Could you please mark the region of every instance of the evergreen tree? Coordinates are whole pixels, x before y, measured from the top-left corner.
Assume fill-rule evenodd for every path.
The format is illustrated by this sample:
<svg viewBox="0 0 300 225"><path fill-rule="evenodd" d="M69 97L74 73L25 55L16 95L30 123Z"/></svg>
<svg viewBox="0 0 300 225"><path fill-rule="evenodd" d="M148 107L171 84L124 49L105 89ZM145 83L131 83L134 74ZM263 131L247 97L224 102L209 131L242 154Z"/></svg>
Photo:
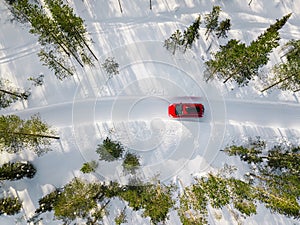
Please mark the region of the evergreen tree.
<svg viewBox="0 0 300 225"><path fill-rule="evenodd" d="M29 77L28 80L31 81L32 81L33 85L36 86L42 86L44 83L44 74L41 74L37 77Z"/></svg>
<svg viewBox="0 0 300 225"><path fill-rule="evenodd" d="M53 70L56 77L60 80L62 80L68 77L73 76L74 72L74 67L70 66L66 58L61 55L57 54L56 56L55 51L51 50L49 51L45 51L43 48L38 54L38 55L43 62L44 62L43 65L48 66L49 69Z"/></svg>
<svg viewBox="0 0 300 225"><path fill-rule="evenodd" d="M77 51L82 58L85 64L93 65L92 59L90 58L94 57L94 59L98 60L88 44L88 40L86 36L87 32L83 21L80 17L76 16L72 9L68 5L64 4L62 0L46 0L46 2L56 23L60 30L64 33L66 37L72 44L77 50Z"/></svg>
<svg viewBox="0 0 300 225"><path fill-rule="evenodd" d="M199 39L199 32L201 21L201 16L199 15L195 21L194 21L192 25L190 25L185 31L184 29L183 38L185 40L183 40L185 47L184 51L186 51L187 48L191 48L192 44L194 43L196 39Z"/></svg>
<svg viewBox="0 0 300 225"><path fill-rule="evenodd" d="M210 79L214 76L217 75L220 79L224 79L224 83L231 79L235 80L239 86L247 85L247 84L254 76L258 76L258 72L260 68L264 65L266 65L269 59L269 55L273 49L279 45L278 41L280 39L278 30L285 24L291 15L292 14L288 14L281 19L276 21L276 23L272 24L269 28L254 41L252 41L250 45L246 47L245 44L241 44L235 40L230 40L227 45L220 47L220 51L214 55L215 59L210 60L206 62L208 69L210 75L208 79Z"/></svg>
<svg viewBox="0 0 300 225"><path fill-rule="evenodd" d="M123 168L127 171L134 172L140 165L139 159L135 154L128 152L125 155L125 156L122 166L123 164Z"/></svg>
<svg viewBox="0 0 300 225"><path fill-rule="evenodd" d="M166 221L169 211L173 207L175 203L172 197L172 191L175 187L163 185L159 183L157 185L151 184L145 184L141 186L129 186L129 185L121 187L121 189L118 195L123 199L128 202L129 206L133 208L133 210L137 210L144 209L143 217L150 217L152 223L155 224Z"/></svg>
<svg viewBox="0 0 300 225"><path fill-rule="evenodd" d="M231 77L235 76L236 80L242 82L244 77L247 70L248 64L244 64L245 58L246 47L244 43L240 43L238 40L232 39L225 45L220 47L220 51L214 54L214 60L210 60L206 62L206 64L209 76L206 79L206 81L213 79L216 75L220 79L227 76Z"/></svg>
<svg viewBox="0 0 300 225"><path fill-rule="evenodd" d="M117 225L121 225L122 223L126 223L128 222L126 218L126 208L125 208L120 212L119 216L118 214L114 220L116 224Z"/></svg>
<svg viewBox="0 0 300 225"><path fill-rule="evenodd" d="M0 79L0 109L9 107L12 103L17 102L15 101L27 100L31 93L28 91L30 90L22 91L18 88L14 87L13 86L9 80L4 79Z"/></svg>
<svg viewBox="0 0 300 225"><path fill-rule="evenodd" d="M110 57L106 58L103 64L102 65L102 66L108 75L109 78L107 79L110 79L115 75L119 74L119 65L116 61L114 57Z"/></svg>
<svg viewBox="0 0 300 225"><path fill-rule="evenodd" d="M92 209L102 208L98 206L98 202L102 202L100 201L104 200L100 197L102 196L101 185L94 183L88 183L75 177L71 182L64 186L63 190L58 197L54 202L54 213L57 218L62 219L66 221L71 221L77 218L87 218L93 214Z"/></svg>
<svg viewBox="0 0 300 225"><path fill-rule="evenodd" d="M0 201L0 215L4 214L9 215L14 215L20 212L22 205L21 201L17 198L8 197L6 198L1 198Z"/></svg>
<svg viewBox="0 0 300 225"><path fill-rule="evenodd" d="M39 155L43 153L48 150L46 146L50 145L50 139L59 139L59 137L55 136L54 137L54 133L47 124L42 121L38 115L33 115L29 120L24 120L19 117L15 115L2 115L0 118L0 151L6 151L11 153L15 153L21 151L26 148L32 150Z"/></svg>
<svg viewBox="0 0 300 225"><path fill-rule="evenodd" d="M282 63L278 64L273 67L274 77L271 81L271 85L270 85L262 90L262 92L267 90L275 86L283 90L288 90L296 92L300 90L300 40L290 40L285 46L288 50L288 51L285 56L286 61Z"/></svg>
<svg viewBox="0 0 300 225"><path fill-rule="evenodd" d="M165 40L164 45L164 46L167 50L171 51L173 55L175 54L176 50L180 49L184 43L183 35L182 35L181 31L177 29L169 38Z"/></svg>
<svg viewBox="0 0 300 225"><path fill-rule="evenodd" d="M0 167L0 180L17 180L21 179L25 177L29 178L33 178L36 172L36 170L34 166L30 163L28 162L22 163L24 162L17 162L13 163L9 162L4 164Z"/></svg>
<svg viewBox="0 0 300 225"><path fill-rule="evenodd" d="M248 149L244 146L236 147L237 146L232 146L225 150L230 155L236 155L240 157L240 159L250 164L254 164L257 166L248 175L254 179L254 181L257 199L274 212L277 212L284 215L295 218L300 218L300 206L297 201L300 195L300 169L299 165L300 153L300 147L294 147L286 149L281 146L276 146L265 154L259 149Z"/></svg>
<svg viewBox="0 0 300 225"><path fill-rule="evenodd" d="M213 6L212 11L208 14L206 14L204 18L204 22L206 27L206 30L205 35L209 36L211 32L216 30L218 26L218 21L219 15L221 11L221 10L220 6Z"/></svg>
<svg viewBox="0 0 300 225"><path fill-rule="evenodd" d="M227 33L230 29L231 28L231 24L230 19L226 19L222 21L221 21L219 25L216 29L216 34L218 38L222 37L223 38L227 38Z"/></svg>
<svg viewBox="0 0 300 225"><path fill-rule="evenodd" d="M99 154L100 160L111 161L117 160L118 159L122 157L124 150L124 148L119 142L111 140L108 136L103 142L102 144L98 145L96 152Z"/></svg>
<svg viewBox="0 0 300 225"><path fill-rule="evenodd" d="M46 1L46 10L44 4L40 4L38 1L18 0L10 7L14 17L19 20L28 22L31 26L30 33L38 35L38 39L43 48L39 55L41 59L49 68L54 70L57 77L61 79L65 78L73 74L72 69L66 61L65 57L75 59L83 68L84 64L93 65L93 61L92 58L97 59L90 47L86 36L86 29L81 18L76 16L71 8L60 0L50 1ZM51 16L45 11L50 10Z"/></svg>
<svg viewBox="0 0 300 225"><path fill-rule="evenodd" d="M200 225L208 223L207 216L208 218L208 212L207 208L209 204L214 208L220 209L225 206L231 204L242 214L248 216L256 213L255 197L256 191L250 184L237 179L231 177L229 178L223 177L219 175L215 175L210 172L207 177L203 177L195 179L195 183L189 186L184 189L184 193L180 197L180 206L178 211L179 213L180 219L183 224L187 224Z"/></svg>
<svg viewBox="0 0 300 225"><path fill-rule="evenodd" d="M88 173L95 172L95 170L98 166L98 163L97 162L93 160L94 161L88 162L83 164L82 168L79 170L84 173Z"/></svg>

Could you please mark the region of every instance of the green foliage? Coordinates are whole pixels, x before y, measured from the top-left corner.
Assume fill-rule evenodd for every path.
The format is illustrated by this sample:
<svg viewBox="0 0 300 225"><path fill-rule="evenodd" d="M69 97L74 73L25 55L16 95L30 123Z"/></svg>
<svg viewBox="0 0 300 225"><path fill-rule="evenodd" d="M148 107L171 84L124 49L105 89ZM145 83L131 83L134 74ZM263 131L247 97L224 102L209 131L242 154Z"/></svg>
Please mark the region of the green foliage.
<svg viewBox="0 0 300 225"><path fill-rule="evenodd" d="M245 161L249 163L253 162L255 163L262 162L262 158L257 155L261 153L261 149L251 148L250 149L243 146L237 146L233 145L233 146L228 147L223 151L225 152L230 156L239 156L242 161Z"/></svg>
<svg viewBox="0 0 300 225"><path fill-rule="evenodd" d="M183 35L182 35L181 31L177 29L169 38L165 40L164 45L164 47L168 50L172 52L172 54L175 54L176 50L180 49L181 47L184 43Z"/></svg>
<svg viewBox="0 0 300 225"><path fill-rule="evenodd" d="M263 152L260 148L266 146L261 142L257 142L257 148L248 148L244 146L232 146L225 150L229 155L238 155L242 161L245 161L249 164L256 164L256 168L248 175L254 179L252 182L253 184L252 189L256 191L255 198L262 203L273 212L277 212L286 216L296 218L300 218L300 206L297 200L299 200L300 188L300 176L299 157L300 147L288 147L276 146L266 153ZM252 206L250 205L249 211L243 212L246 214L251 211ZM246 194L248 192L243 189ZM242 190L242 187L238 188Z"/></svg>
<svg viewBox="0 0 300 225"><path fill-rule="evenodd" d="M122 223L126 223L128 222L126 218L126 208L125 208L120 212L119 216L118 214L114 220L116 224L117 225L121 225Z"/></svg>
<svg viewBox="0 0 300 225"><path fill-rule="evenodd" d="M125 156L122 166L123 164L123 168L128 171L135 171L140 165L139 159L135 154L128 152L125 155Z"/></svg>
<svg viewBox="0 0 300 225"><path fill-rule="evenodd" d="M216 34L218 38L222 37L223 38L227 38L227 33L230 29L231 28L231 24L230 19L226 19L222 21L221 21L219 25L216 29Z"/></svg>
<svg viewBox="0 0 300 225"><path fill-rule="evenodd" d="M220 208L230 203L230 194L227 187L227 181L219 177L209 174L207 180L206 178L202 178L197 181L197 185L201 186L201 187L204 191L206 194L207 198L212 206L212 207L216 208Z"/></svg>
<svg viewBox="0 0 300 225"><path fill-rule="evenodd" d="M209 35L211 32L216 30L218 26L218 21L219 15L221 11L221 7L219 6L213 6L212 11L208 14L205 15L204 20L205 18L204 24L205 22L206 30L205 35L209 36Z"/></svg>
<svg viewBox="0 0 300 225"><path fill-rule="evenodd" d="M200 185L192 184L191 186L185 187L184 192L180 197L180 206L178 210L178 213L181 221L183 225L198 225L207 224L207 218L208 214L207 209L208 200L206 194L204 190Z"/></svg>
<svg viewBox="0 0 300 225"><path fill-rule="evenodd" d="M32 81L33 85L36 86L42 86L44 83L44 76L45 75L41 74L37 77L29 77L28 80L31 81Z"/></svg>
<svg viewBox="0 0 300 225"><path fill-rule="evenodd" d="M88 162L83 164L82 168L79 170L84 173L88 173L95 172L95 170L98 166L98 163L97 162L93 160L94 161Z"/></svg>
<svg viewBox="0 0 300 225"><path fill-rule="evenodd" d="M9 7L16 20L22 22L27 21L31 25L30 33L37 35L39 43L41 44L42 48L39 54L41 61L52 70L59 79L64 79L74 74L70 59L75 59L78 64L83 67L85 65L93 66L93 58L97 59L88 44L86 33L87 33L81 18L75 15L72 9L61 0L46 0L45 4L41 4L37 1L20 0L15 2Z"/></svg>
<svg viewBox="0 0 300 225"><path fill-rule="evenodd" d="M113 75L115 75L119 74L119 65L116 61L114 57L109 57L107 58L106 58L103 64L102 65L102 66L108 75L109 77L109 79L113 77Z"/></svg>
<svg viewBox="0 0 300 225"><path fill-rule="evenodd" d="M187 48L191 48L193 43L194 43L196 39L199 39L199 32L201 21L201 16L199 15L195 21L194 21L192 25L191 25L185 30L184 31L183 36L183 40L182 42L184 43L185 47L184 51L186 51Z"/></svg>
<svg viewBox="0 0 300 225"><path fill-rule="evenodd" d="M214 54L215 59L210 60L206 62L210 76L206 79L208 80L216 76L219 78L224 80L224 83L231 79L235 80L239 86L247 85L249 81L258 75L258 71L262 66L266 65L269 59L269 55L273 49L279 46L279 39L280 39L278 30L285 24L291 15L292 14L288 14L281 19L276 21L276 23L272 24L269 28L254 41L253 40L249 46L240 43L236 40L231 40L224 46L220 46L220 51Z"/></svg>
<svg viewBox="0 0 300 225"><path fill-rule="evenodd" d="M287 52L285 56L286 61L282 63L278 64L273 67L273 71L275 76L270 80L272 84L262 90L263 91L267 90L275 86L277 86L282 90L288 90L296 92L300 90L300 40L291 40L284 46L287 50Z"/></svg>
<svg viewBox="0 0 300 225"><path fill-rule="evenodd" d="M56 189L56 190L48 194L39 200L39 207L35 212L39 214L45 212L54 210L53 209L54 205L56 205L56 203L61 193L62 192L58 189Z"/></svg>
<svg viewBox="0 0 300 225"><path fill-rule="evenodd" d="M15 101L27 100L30 95L30 94L29 90L23 91L22 91L18 88L14 87L9 80L4 79L0 79L0 109L9 107L12 103L17 102Z"/></svg>
<svg viewBox="0 0 300 225"><path fill-rule="evenodd" d="M199 15L193 23L193 24L186 28L183 32L183 33L179 30L177 29L169 38L165 40L164 45L165 48L175 54L176 50L179 50L183 48L184 53L188 49L186 48L191 48L193 43L195 42L195 40L199 39L199 31L201 23L201 16Z"/></svg>
<svg viewBox="0 0 300 225"><path fill-rule="evenodd" d="M22 204L18 198L15 198L10 197L6 198L1 198L0 201L0 215L4 214L9 215L13 215L17 214L21 210Z"/></svg>
<svg viewBox="0 0 300 225"><path fill-rule="evenodd" d="M98 205L97 203L101 198L102 194L100 185L96 183L87 183L75 177L71 182L64 186L63 190L60 194L56 200L54 197L54 205L53 207L55 216L60 219L68 221L72 221L76 218L87 218L91 214L93 209L97 209Z"/></svg>
<svg viewBox="0 0 300 225"><path fill-rule="evenodd" d="M99 154L100 160L111 161L117 160L118 159L122 157L124 150L124 148L119 142L111 140L108 136L103 142L102 144L98 145L98 147L95 151Z"/></svg>
<svg viewBox="0 0 300 225"><path fill-rule="evenodd" d="M33 150L36 154L40 155L48 150L48 149L44 147L51 145L49 139L53 138L56 139L60 138L53 136L54 132L50 128L49 126L40 119L39 115L33 115L29 120L24 120L19 117L15 115L2 115L0 118L0 151L6 151L10 153L14 153L19 152L26 148Z"/></svg>
<svg viewBox="0 0 300 225"><path fill-rule="evenodd" d="M33 178L36 172L36 170L34 166L30 163L28 162L22 163L24 162L17 162L13 163L9 162L4 164L0 167L0 180L17 180L21 179L25 177L29 178Z"/></svg>
<svg viewBox="0 0 300 225"><path fill-rule="evenodd" d="M129 206L135 210L144 209L143 216L146 217L150 217L152 223L157 224L166 220L170 209L174 206L174 201L172 198L172 194L173 186L167 186L159 184L155 185L151 184L146 184L142 186L123 186L119 195L121 198L128 202Z"/></svg>
<svg viewBox="0 0 300 225"><path fill-rule="evenodd" d="M232 178L228 179L228 184L230 188L231 196L233 203L234 208L235 208L243 214L247 216L249 216L253 214L256 214L256 207L255 202L256 192L255 188L252 187L252 185L241 180L240 180Z"/></svg>

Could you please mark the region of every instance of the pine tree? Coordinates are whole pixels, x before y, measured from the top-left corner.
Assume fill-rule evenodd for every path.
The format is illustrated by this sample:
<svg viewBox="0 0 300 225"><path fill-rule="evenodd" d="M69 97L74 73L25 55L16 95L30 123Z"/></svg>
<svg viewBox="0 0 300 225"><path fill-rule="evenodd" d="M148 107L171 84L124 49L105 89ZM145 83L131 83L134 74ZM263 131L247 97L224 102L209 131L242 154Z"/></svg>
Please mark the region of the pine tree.
<svg viewBox="0 0 300 225"><path fill-rule="evenodd" d="M256 193L256 199L262 203L268 208L275 212L298 219L300 216L300 206L297 201L300 195L300 169L299 165L300 153L300 147L294 147L286 149L281 146L276 146L265 154L260 148L259 144L255 149L248 149L244 146L237 147L235 146L228 147L230 148L224 151L231 155L235 155L239 156L241 160L246 162L250 165L255 164L255 169L252 169L248 176L252 177L254 186Z"/></svg>
<svg viewBox="0 0 300 225"><path fill-rule="evenodd" d="M97 162L93 160L93 161L88 162L83 164L82 168L79 170L84 173L88 173L95 172L95 170L98 166L98 163Z"/></svg>
<svg viewBox="0 0 300 225"><path fill-rule="evenodd" d="M34 115L29 119L25 120L15 115L2 115L0 118L0 151L6 151L12 153L19 152L27 148L34 151L35 153L39 155L43 153L49 149L45 148L51 144L50 139L59 139L59 137L55 136L54 137L54 133L47 124L42 121L38 115Z"/></svg>
<svg viewBox="0 0 300 225"><path fill-rule="evenodd" d="M74 72L74 67L70 66L66 58L59 54L57 55L55 55L55 51L51 50L49 51L45 51L44 49L40 49L42 50L37 54L44 63L42 64L45 65L49 68L54 71L55 76L60 80L62 80L68 77L73 76Z"/></svg>
<svg viewBox="0 0 300 225"><path fill-rule="evenodd" d="M190 25L185 31L184 29L183 38L184 39L183 41L185 46L184 51L188 50L187 49L187 48L191 48L192 44L194 43L196 39L199 39L199 32L201 21L201 16L199 15L195 21L194 21L192 25Z"/></svg>
<svg viewBox="0 0 300 225"><path fill-rule="evenodd" d="M64 186L63 191L59 194L54 202L54 206L53 207L55 216L59 219L62 219L66 221L71 221L77 218L87 218L92 214L92 210L99 209L105 210L98 206L98 202L100 202L104 199L101 198L102 194L101 185L94 183L88 183L78 178L74 178L71 182Z"/></svg>
<svg viewBox="0 0 300 225"><path fill-rule="evenodd" d="M218 38L222 37L223 38L227 38L227 33L230 29L231 28L231 24L230 19L226 19L222 21L221 21L219 25L216 29L216 34Z"/></svg>
<svg viewBox="0 0 300 225"><path fill-rule="evenodd" d="M288 90L293 91L295 92L300 91L300 40L292 40L287 43L286 42L285 48L289 49L285 56L286 61L282 63L275 65L273 68L274 75L275 75L273 79L271 79L272 84L262 90L262 92L263 92L271 88L276 86L281 89L284 90Z"/></svg>
<svg viewBox="0 0 300 225"><path fill-rule="evenodd" d="M220 11L221 13L221 7L219 6L213 6L212 10L213 11L208 14L205 15L204 20L205 18L204 24L205 22L206 30L205 35L207 35L207 40L211 32L216 30L218 26L218 22Z"/></svg>
<svg viewBox="0 0 300 225"><path fill-rule="evenodd" d="M104 141L103 139L103 143L98 145L96 152L99 154L100 160L111 161L113 161L121 158L125 149L124 148L119 142L111 140L108 136Z"/></svg>
<svg viewBox="0 0 300 225"><path fill-rule="evenodd" d="M118 195L120 197L124 200L127 201L129 206L133 208L133 210L137 210L144 209L142 216L145 217L150 217L152 223L155 224L166 221L169 211L173 207L175 203L172 197L172 192L175 188L172 186L167 186L159 183L155 184L157 185L148 183L141 186L132 186L128 185L121 187L120 191Z"/></svg>
<svg viewBox="0 0 300 225"><path fill-rule="evenodd" d="M214 59L209 61L205 62L208 71L209 77L206 78L206 82L207 81L216 77L215 76L221 79L226 76L231 77L235 76L237 81L243 81L244 72L247 71L247 67L248 65L244 63L245 57L246 47L244 43L240 43L238 40L232 39L225 45L220 47L220 51L214 54Z"/></svg>
<svg viewBox="0 0 300 225"><path fill-rule="evenodd" d="M3 164L0 168L0 180L17 180L21 179L25 177L29 178L33 178L36 172L36 170L34 166L29 162L16 162L12 163L11 162Z"/></svg>
<svg viewBox="0 0 300 225"><path fill-rule="evenodd" d="M273 49L279 46L279 39L280 39L278 30L285 24L291 15L292 14L288 14L281 19L276 21L276 23L272 24L269 28L254 41L252 41L250 45L246 47L245 44L241 44L235 40L230 40L227 45L220 47L220 51L214 55L215 59L210 60L206 62L208 69L210 75L208 79L210 79L214 76L217 75L220 79L224 79L224 84L231 79L235 80L239 86L243 86L248 84L248 83L253 77L258 76L259 69L263 66L266 65L269 59L269 55Z"/></svg>
<svg viewBox="0 0 300 225"><path fill-rule="evenodd" d="M134 172L140 165L139 158L134 154L129 152L128 151L125 155L124 159L123 164L122 163L124 169L127 171Z"/></svg>
<svg viewBox="0 0 300 225"><path fill-rule="evenodd" d="M0 201L0 215L4 214L9 215L14 215L18 213L21 209L22 205L21 201L17 198L8 197L6 198L1 198Z"/></svg>
<svg viewBox="0 0 300 225"><path fill-rule="evenodd" d="M4 79L0 79L0 109L9 107L11 104L17 101L27 100L30 95L31 94L29 90L23 91L22 91L18 88L14 87L9 80Z"/></svg>
<svg viewBox="0 0 300 225"><path fill-rule="evenodd" d="M173 55L175 54L176 50L180 49L181 47L184 43L183 35L182 35L181 31L177 29L169 38L165 40L164 45L164 46L167 50L171 51Z"/></svg>
<svg viewBox="0 0 300 225"><path fill-rule="evenodd" d="M86 64L93 65L92 59L90 58L94 57L94 59L98 60L88 44L88 41L86 36L87 32L82 19L80 17L76 16L72 9L68 5L64 4L62 0L46 0L46 2L56 23L60 30L64 33L66 37L78 51L82 58L83 57L87 60L83 60ZM91 56L88 54L90 52Z"/></svg>
<svg viewBox="0 0 300 225"><path fill-rule="evenodd" d="M102 66L108 75L108 79L110 79L115 75L119 74L119 65L116 61L114 57L109 57L107 58L106 58L103 64L102 65Z"/></svg>

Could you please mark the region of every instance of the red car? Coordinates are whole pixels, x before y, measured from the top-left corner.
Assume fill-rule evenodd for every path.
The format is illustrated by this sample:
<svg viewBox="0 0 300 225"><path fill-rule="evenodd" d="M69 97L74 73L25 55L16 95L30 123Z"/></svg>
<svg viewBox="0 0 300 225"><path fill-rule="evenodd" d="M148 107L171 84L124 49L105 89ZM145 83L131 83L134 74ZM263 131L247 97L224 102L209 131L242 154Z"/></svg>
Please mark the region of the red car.
<svg viewBox="0 0 300 225"><path fill-rule="evenodd" d="M191 117L192 118L199 117L203 117L204 111L204 107L202 104L196 103L177 103L169 105L168 109L168 113L170 117L177 118L187 118Z"/></svg>

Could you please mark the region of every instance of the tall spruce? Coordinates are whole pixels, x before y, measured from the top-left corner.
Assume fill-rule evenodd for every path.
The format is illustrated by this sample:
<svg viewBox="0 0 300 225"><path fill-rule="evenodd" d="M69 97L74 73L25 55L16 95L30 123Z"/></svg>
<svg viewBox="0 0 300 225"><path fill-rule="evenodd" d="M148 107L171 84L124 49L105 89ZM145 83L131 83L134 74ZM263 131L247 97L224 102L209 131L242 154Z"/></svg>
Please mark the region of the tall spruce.
<svg viewBox="0 0 300 225"><path fill-rule="evenodd" d="M300 197L300 169L299 165L300 155L300 147L284 147L279 145L266 152L267 150L261 151L260 147L249 148L249 146L231 146L225 149L225 152L231 155L235 155L250 165L254 164L255 166L248 175L253 181L252 182L256 191L256 199L262 203L273 212L276 212L296 219L300 219L300 207L298 200Z"/></svg>
<svg viewBox="0 0 300 225"><path fill-rule="evenodd" d="M46 0L46 2L56 23L60 30L64 33L66 37L72 44L77 50L78 54L80 54L85 64L93 65L92 57L96 60L98 60L96 56L89 46L87 36L86 38L87 31L84 25L84 21L80 17L76 16L72 8L65 4L64 4L62 0Z"/></svg>
<svg viewBox="0 0 300 225"><path fill-rule="evenodd" d="M45 5L41 4L37 1L32 2L27 0L14 1L10 8L15 17L20 21L25 21L29 23L31 27L30 32L38 36L39 42L43 48L39 54L41 60L51 69L55 71L55 75L60 79L73 75L72 67L69 66L70 62L66 60L74 59L82 68L85 65L93 65L93 59L97 59L88 43L87 34L86 29L81 18L75 15L72 8L65 4L61 0L49 1L45 1L47 10L45 9ZM45 11L50 10L50 13Z"/></svg>
<svg viewBox="0 0 300 225"><path fill-rule="evenodd" d="M48 148L51 143L50 140L53 139L59 139L59 137L54 135L55 134L53 130L51 130L49 125L42 121L39 115L34 115L29 118L31 119L22 119L16 115L2 115L0 118L0 151L6 151L10 153L14 153L22 151L24 149L28 149L33 151L39 155L49 150Z"/></svg>
<svg viewBox="0 0 300 225"><path fill-rule="evenodd" d="M2 165L1 164L0 171L0 180L18 180L26 177L29 178L33 178L36 172L36 170L34 166L29 162L12 162L14 163L9 162Z"/></svg>
<svg viewBox="0 0 300 225"><path fill-rule="evenodd" d="M207 40L211 32L215 31L217 29L219 22L218 24L219 15L221 11L221 7L219 6L213 6L212 11L209 13L205 15L204 20L205 25L206 29L205 35L207 35Z"/></svg>
<svg viewBox="0 0 300 225"><path fill-rule="evenodd" d="M201 16L199 15L195 21L194 21L192 25L190 25L185 31L184 29L183 37L184 47L185 45L184 51L188 50L187 49L187 48L191 48L193 43L195 42L195 40L199 39L199 32L201 21Z"/></svg>
<svg viewBox="0 0 300 225"><path fill-rule="evenodd" d="M282 63L278 64L273 67L274 78L270 79L271 84L263 89L262 92L263 92L271 88L276 86L282 90L288 90L293 91L295 92L300 91L300 40L292 40L285 44L285 49L287 49L287 52L283 58L286 60Z"/></svg>
<svg viewBox="0 0 300 225"><path fill-rule="evenodd" d="M262 66L266 65L269 59L269 55L273 49L279 46L279 29L281 29L287 21L292 14L288 14L281 19L276 21L277 22L273 24L263 33L254 41L251 42L249 46L244 46L246 45L236 40L231 40L224 46L220 46L220 51L214 54L214 58L206 62L207 67L210 75L209 79L216 77L223 80L224 83L232 79L237 82L238 85L241 86L247 85L250 80L259 75L259 70Z"/></svg>
<svg viewBox="0 0 300 225"><path fill-rule="evenodd" d="M176 50L180 49L184 43L184 41L183 36L181 31L177 29L169 38L164 41L164 46L167 50L171 51L173 55L175 54Z"/></svg>
<svg viewBox="0 0 300 225"><path fill-rule="evenodd" d="M216 29L215 31L216 33L216 35L219 39L220 37L223 38L227 38L227 34L231 27L231 24L230 19L226 19L222 21L221 21L219 25Z"/></svg>

